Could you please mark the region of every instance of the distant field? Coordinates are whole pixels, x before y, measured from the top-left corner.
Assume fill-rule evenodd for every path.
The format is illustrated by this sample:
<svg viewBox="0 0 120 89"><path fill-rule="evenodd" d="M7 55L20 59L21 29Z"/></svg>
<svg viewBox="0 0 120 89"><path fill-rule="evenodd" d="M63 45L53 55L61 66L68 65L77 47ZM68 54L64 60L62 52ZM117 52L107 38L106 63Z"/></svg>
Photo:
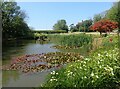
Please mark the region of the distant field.
<svg viewBox="0 0 120 89"><path fill-rule="evenodd" d="M60 33L60 34L69 35L69 34L81 34L81 33L84 33L84 32L73 32L71 33L70 31L69 33ZM85 32L85 34L95 34L95 35L100 35L100 33L99 32ZM113 32L110 33L110 34L117 34L117 33ZM105 33L102 33L102 34L105 34ZM109 34L109 33L108 33Z"/></svg>

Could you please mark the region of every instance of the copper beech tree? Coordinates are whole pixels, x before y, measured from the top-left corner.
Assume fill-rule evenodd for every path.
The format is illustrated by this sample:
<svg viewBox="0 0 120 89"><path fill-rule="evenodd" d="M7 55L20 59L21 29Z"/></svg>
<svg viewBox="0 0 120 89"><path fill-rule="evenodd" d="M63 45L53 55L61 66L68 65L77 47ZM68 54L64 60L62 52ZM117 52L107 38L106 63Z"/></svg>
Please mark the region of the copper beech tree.
<svg viewBox="0 0 120 89"><path fill-rule="evenodd" d="M96 31L100 32L100 36L102 33L102 32L106 32L104 33L110 32L115 29L118 28L118 23L116 22L114 22L110 20L104 20L106 19L102 20L101 20L95 23L91 26L90 25L90 29Z"/></svg>

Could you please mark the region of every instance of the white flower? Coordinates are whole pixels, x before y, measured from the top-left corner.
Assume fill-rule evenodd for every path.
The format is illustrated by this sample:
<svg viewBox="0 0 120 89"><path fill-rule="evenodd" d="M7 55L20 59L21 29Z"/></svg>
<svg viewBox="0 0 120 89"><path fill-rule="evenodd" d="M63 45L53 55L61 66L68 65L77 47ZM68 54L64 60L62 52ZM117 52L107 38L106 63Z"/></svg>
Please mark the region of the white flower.
<svg viewBox="0 0 120 89"><path fill-rule="evenodd" d="M52 80L54 78L52 75Z"/></svg>
<svg viewBox="0 0 120 89"><path fill-rule="evenodd" d="M85 58L84 60L89 60L89 58Z"/></svg>
<svg viewBox="0 0 120 89"><path fill-rule="evenodd" d="M97 74L96 77L97 78L99 78Z"/></svg>
<svg viewBox="0 0 120 89"><path fill-rule="evenodd" d="M82 66L85 67L85 65Z"/></svg>
<svg viewBox="0 0 120 89"><path fill-rule="evenodd" d="M79 68L82 69L82 67Z"/></svg>
<svg viewBox="0 0 120 89"><path fill-rule="evenodd" d="M53 80L54 79L50 79L51 83Z"/></svg>
<svg viewBox="0 0 120 89"><path fill-rule="evenodd" d="M88 77L85 76L84 78L86 79Z"/></svg>
<svg viewBox="0 0 120 89"><path fill-rule="evenodd" d="M114 75L113 71L112 70L111 75Z"/></svg>
<svg viewBox="0 0 120 89"><path fill-rule="evenodd" d="M52 71L51 74L55 75L55 71Z"/></svg>
<svg viewBox="0 0 120 89"><path fill-rule="evenodd" d="M110 71L113 71L113 68L109 67Z"/></svg>
<svg viewBox="0 0 120 89"><path fill-rule="evenodd" d="M99 64L100 64L99 60L98 63Z"/></svg>
<svg viewBox="0 0 120 89"><path fill-rule="evenodd" d="M97 55L100 57L100 54Z"/></svg>
<svg viewBox="0 0 120 89"><path fill-rule="evenodd" d="M99 68L102 68L100 64Z"/></svg>
<svg viewBox="0 0 120 89"><path fill-rule="evenodd" d="M81 60L76 60L79 62Z"/></svg>
<svg viewBox="0 0 120 89"><path fill-rule="evenodd" d="M86 64L85 60L83 63Z"/></svg>
<svg viewBox="0 0 120 89"><path fill-rule="evenodd" d="M94 75L93 71L91 74L92 78Z"/></svg>
<svg viewBox="0 0 120 89"><path fill-rule="evenodd" d="M73 74L73 72L69 72L68 75L69 76Z"/></svg>
<svg viewBox="0 0 120 89"><path fill-rule="evenodd" d="M59 74L57 73L56 73L57 75Z"/></svg>
<svg viewBox="0 0 120 89"><path fill-rule="evenodd" d="M51 83L53 81L57 81L57 79L50 79Z"/></svg>
<svg viewBox="0 0 120 89"><path fill-rule="evenodd" d="M110 55L108 54L107 52L106 56Z"/></svg>

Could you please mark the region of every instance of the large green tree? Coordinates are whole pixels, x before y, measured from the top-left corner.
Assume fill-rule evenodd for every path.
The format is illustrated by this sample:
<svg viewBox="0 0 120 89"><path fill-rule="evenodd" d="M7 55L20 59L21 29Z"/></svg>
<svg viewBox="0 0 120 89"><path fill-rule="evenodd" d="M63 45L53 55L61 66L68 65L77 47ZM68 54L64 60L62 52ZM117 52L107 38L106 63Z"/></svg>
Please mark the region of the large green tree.
<svg viewBox="0 0 120 89"><path fill-rule="evenodd" d="M120 24L120 1L113 3L113 6L107 11L106 18L114 21L118 22L118 24ZM117 26L119 26L119 33L120 31L120 25Z"/></svg>
<svg viewBox="0 0 120 89"><path fill-rule="evenodd" d="M73 24L72 24L68 27L70 27L70 31L73 32L78 32L79 31L77 27Z"/></svg>
<svg viewBox="0 0 120 89"><path fill-rule="evenodd" d="M102 18L101 14L96 14L98 15L94 15L93 20L94 24L95 23L101 20Z"/></svg>
<svg viewBox="0 0 120 89"><path fill-rule="evenodd" d="M90 31L89 27L91 26L93 21L91 20L93 19L88 19L90 20L87 20L80 22L76 25L77 29L81 32L89 32Z"/></svg>
<svg viewBox="0 0 120 89"><path fill-rule="evenodd" d="M64 19L58 21L56 22L58 23L54 24L53 29L56 30L64 30L68 32L68 27L66 21L67 20L62 20Z"/></svg>
<svg viewBox="0 0 120 89"><path fill-rule="evenodd" d="M120 2L116 2L112 4L114 5L107 11L106 18L111 19L109 20L117 21L117 23L119 19L120 21L120 12L119 11L120 7L119 9Z"/></svg>
<svg viewBox="0 0 120 89"><path fill-rule="evenodd" d="M2 1L1 5L2 17L2 26L3 28L2 33L3 39L6 38L21 38L27 36L29 32L29 28L26 22L25 23L26 14L22 11L21 10L19 6L18 6L16 2L10 2Z"/></svg>

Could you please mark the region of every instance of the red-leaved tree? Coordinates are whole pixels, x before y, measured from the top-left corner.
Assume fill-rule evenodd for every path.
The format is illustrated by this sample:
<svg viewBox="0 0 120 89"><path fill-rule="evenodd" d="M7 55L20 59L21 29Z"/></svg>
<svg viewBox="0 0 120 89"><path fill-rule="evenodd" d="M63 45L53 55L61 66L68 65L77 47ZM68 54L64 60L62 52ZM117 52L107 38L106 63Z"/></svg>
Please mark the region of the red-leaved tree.
<svg viewBox="0 0 120 89"><path fill-rule="evenodd" d="M92 30L101 32L99 33L102 34L102 32L106 32L104 33L109 32L110 32L115 29L118 28L118 24L119 23L108 20L105 19L101 20L93 24L90 28Z"/></svg>

